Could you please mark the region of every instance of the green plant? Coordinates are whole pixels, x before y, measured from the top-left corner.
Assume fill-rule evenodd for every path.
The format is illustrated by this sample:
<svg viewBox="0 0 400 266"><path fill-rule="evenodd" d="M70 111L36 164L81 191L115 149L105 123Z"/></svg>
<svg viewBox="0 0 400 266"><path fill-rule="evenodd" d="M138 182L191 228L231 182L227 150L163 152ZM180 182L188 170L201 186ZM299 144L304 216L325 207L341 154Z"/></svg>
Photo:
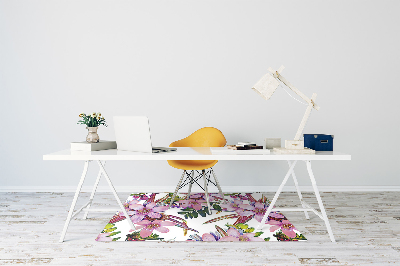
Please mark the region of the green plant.
<svg viewBox="0 0 400 266"><path fill-rule="evenodd" d="M83 124L87 126L88 127L98 127L99 125L103 125L107 127L107 125L104 117L101 116L101 113L97 113L93 112L91 115L87 115L84 113L79 114L79 117L81 117L81 121L80 119L77 124Z"/></svg>
<svg viewBox="0 0 400 266"><path fill-rule="evenodd" d="M205 217L208 213L208 207L202 207L202 209L198 210L196 210L188 207L177 213L180 214L184 215L185 219L188 219L197 218L200 213L200 216Z"/></svg>

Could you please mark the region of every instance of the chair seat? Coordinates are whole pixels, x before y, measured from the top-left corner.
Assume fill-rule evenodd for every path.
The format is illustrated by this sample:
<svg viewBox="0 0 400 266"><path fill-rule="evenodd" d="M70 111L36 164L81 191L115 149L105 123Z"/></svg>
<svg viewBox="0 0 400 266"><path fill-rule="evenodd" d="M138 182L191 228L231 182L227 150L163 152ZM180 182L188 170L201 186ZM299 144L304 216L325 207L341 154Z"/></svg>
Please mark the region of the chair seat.
<svg viewBox="0 0 400 266"><path fill-rule="evenodd" d="M191 134L191 135L183 139L174 142L170 144L170 147L194 147L193 150L196 147L222 147L226 145L226 140L222 132L215 128L211 127L204 127ZM168 160L168 164L173 167L178 169L185 170L202 170L207 169L215 165L219 161L215 160Z"/></svg>
<svg viewBox="0 0 400 266"><path fill-rule="evenodd" d="M168 164L173 167L178 169L185 170L202 170L210 168L214 166L218 161L216 160L168 160Z"/></svg>

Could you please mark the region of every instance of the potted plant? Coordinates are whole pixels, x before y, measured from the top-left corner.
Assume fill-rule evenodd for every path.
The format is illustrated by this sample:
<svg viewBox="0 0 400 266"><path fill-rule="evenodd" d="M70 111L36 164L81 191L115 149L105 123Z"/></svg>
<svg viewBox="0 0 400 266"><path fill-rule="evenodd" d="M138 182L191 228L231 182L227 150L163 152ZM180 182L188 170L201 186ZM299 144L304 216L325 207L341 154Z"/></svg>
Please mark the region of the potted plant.
<svg viewBox="0 0 400 266"><path fill-rule="evenodd" d="M86 138L87 143L96 143L100 141L98 133L97 135L97 130L99 125L103 125L107 127L107 125L104 117L101 116L101 113L97 113L93 112L91 115L87 115L84 113L79 114L79 117L81 117L81 121L80 119L77 124L82 124L86 125L86 129L88 129L88 134Z"/></svg>

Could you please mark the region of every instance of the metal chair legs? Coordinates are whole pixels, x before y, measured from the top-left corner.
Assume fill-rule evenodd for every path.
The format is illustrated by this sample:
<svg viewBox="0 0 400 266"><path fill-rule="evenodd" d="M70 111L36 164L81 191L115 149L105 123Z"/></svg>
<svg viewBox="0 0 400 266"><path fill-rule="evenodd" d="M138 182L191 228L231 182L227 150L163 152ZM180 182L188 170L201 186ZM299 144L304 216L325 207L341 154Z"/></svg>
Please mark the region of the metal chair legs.
<svg viewBox="0 0 400 266"><path fill-rule="evenodd" d="M174 202L177 195L178 191L180 187L186 172L186 171L185 169L179 181L174 193L170 203L171 206L173 202Z"/></svg>
<svg viewBox="0 0 400 266"><path fill-rule="evenodd" d="M210 170L206 171L206 169L202 169L201 174L196 175L196 178L194 175L195 170L189 171L184 170L182 175L177 185L170 204L174 202L178 192L180 188L184 187L185 185L189 185L188 191L187 198L189 198L191 194L192 186L195 183L199 185L205 192L205 196L207 201L207 205L209 210L210 215L211 213L211 207L209 201L208 184L211 183L216 186L217 186L219 193L224 200L225 200L224 195L216 175L213 169L211 167ZM200 178L203 178L203 182L204 186L203 188L198 182ZM211 179L211 172L212 174L214 179L214 183ZM184 179L184 178L186 174L186 179Z"/></svg>
<svg viewBox="0 0 400 266"><path fill-rule="evenodd" d="M205 195L207 203L208 208L208 212L211 216L211 207L209 201L208 187L205 173L205 170L202 170L202 173L204 184Z"/></svg>
<svg viewBox="0 0 400 266"><path fill-rule="evenodd" d="M221 188L216 175L213 169L211 168L213 176L220 194L224 200L225 201L224 195Z"/></svg>
<svg viewBox="0 0 400 266"><path fill-rule="evenodd" d="M189 186L188 193L187 197L189 198L191 194L191 191L192 185L194 181L193 176L194 178L194 171L191 171L190 180Z"/></svg>

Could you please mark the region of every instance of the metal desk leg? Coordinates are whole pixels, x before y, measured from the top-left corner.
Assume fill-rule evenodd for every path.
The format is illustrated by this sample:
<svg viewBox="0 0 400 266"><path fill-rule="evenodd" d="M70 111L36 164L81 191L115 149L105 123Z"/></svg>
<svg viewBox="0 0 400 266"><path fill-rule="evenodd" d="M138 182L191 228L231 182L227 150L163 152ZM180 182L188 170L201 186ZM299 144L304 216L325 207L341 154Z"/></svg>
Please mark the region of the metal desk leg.
<svg viewBox="0 0 400 266"><path fill-rule="evenodd" d="M335 241L330 225L327 215L320 196L319 191L317 187L315 179L311 168L311 161L306 161L307 168L312 185L321 211L322 216L324 221L330 238L332 242L336 242Z"/></svg>
<svg viewBox="0 0 400 266"><path fill-rule="evenodd" d="M59 242L63 242L66 234L67 229L72 217L75 207L77 200L86 176L88 168L89 162L90 161L85 161L83 172L76 191L70 208L67 219L64 226Z"/></svg>
<svg viewBox="0 0 400 266"><path fill-rule="evenodd" d="M125 208L121 202L114 187L113 186L111 181L108 175L105 170L103 165L99 159L97 162L99 164L101 172L102 172L108 183L113 193L115 198L118 203L128 222L132 230L136 230L136 229Z"/></svg>
<svg viewBox="0 0 400 266"><path fill-rule="evenodd" d="M279 196L279 195L283 189L283 188L292 172L297 162L298 161L294 161L291 165L286 175L278 189L274 197L265 214L261 222L256 229L256 230L260 230L264 226L267 219L269 215Z"/></svg>
<svg viewBox="0 0 400 266"><path fill-rule="evenodd" d="M88 213L91 206L92 202L94 198L95 193L97 189L101 176L101 170L99 170L99 172L93 188L89 201L89 204L88 204L84 214L83 219L87 219ZM104 161L104 166L106 162L107 161Z"/></svg>
<svg viewBox="0 0 400 266"><path fill-rule="evenodd" d="M293 179L298 195L299 198L303 208L306 208L305 204L303 202L302 195L298 185L298 182L296 176L294 172L294 171L293 169L292 174ZM307 211L304 211L304 212L306 219L309 219L309 216ZM289 167L291 166L291 161L288 161Z"/></svg>

